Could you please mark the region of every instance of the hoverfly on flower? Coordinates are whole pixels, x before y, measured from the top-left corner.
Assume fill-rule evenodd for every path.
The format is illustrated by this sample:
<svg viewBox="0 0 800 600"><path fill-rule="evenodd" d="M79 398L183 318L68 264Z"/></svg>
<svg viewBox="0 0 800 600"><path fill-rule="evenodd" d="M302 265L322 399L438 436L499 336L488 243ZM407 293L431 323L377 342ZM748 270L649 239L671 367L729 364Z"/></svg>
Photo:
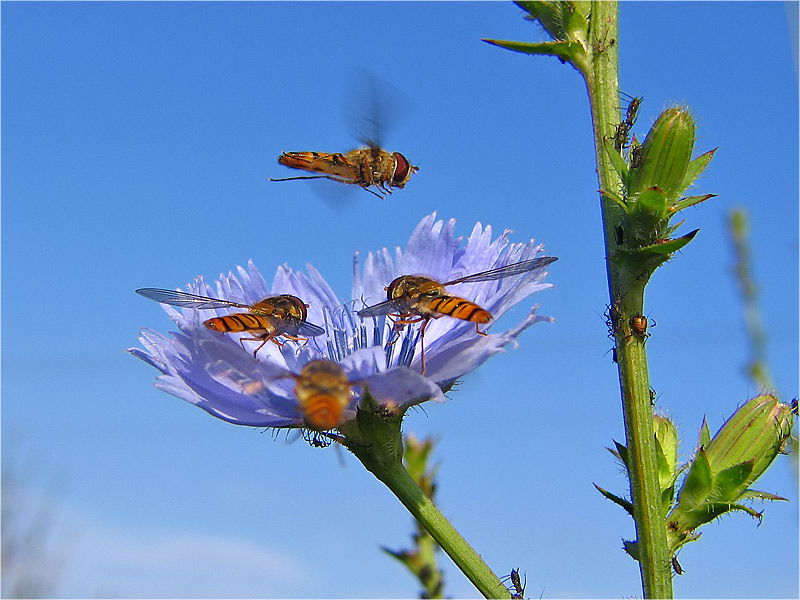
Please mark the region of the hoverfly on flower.
<svg viewBox="0 0 800 600"><path fill-rule="evenodd" d="M423 342L425 330L430 320L446 316L475 323L477 335L487 335L479 330L479 325L487 323L492 319L492 315L472 301L447 293L445 287L462 283L491 281L522 274L548 265L557 260L557 257L538 257L441 283L427 277L412 275L403 275L393 280L387 287L387 300L359 311L357 316L364 318L388 315L394 319L394 329L398 332L407 324L423 322L420 333L422 373L425 374L424 346Z"/></svg>
<svg viewBox="0 0 800 600"><path fill-rule="evenodd" d="M293 341L305 341L310 337L318 336L326 332L323 328L306 321L308 307L298 297L288 294L268 297L252 305L245 304L172 290L153 288L144 288L135 290L138 294L160 303L179 307L201 309L238 308L248 311L205 320L203 324L211 330L227 333L248 332L254 337L240 337L240 343L244 349L244 341L259 341L262 343L253 351L253 357L268 341L282 347L277 337L283 337Z"/></svg>
<svg viewBox="0 0 800 600"><path fill-rule="evenodd" d="M343 369L338 363L325 359L311 360L304 366L299 375L289 374L295 381L294 393L302 411L305 424L310 428L316 431L326 431L337 427L342 424L344 411L352 399L352 385Z"/></svg>

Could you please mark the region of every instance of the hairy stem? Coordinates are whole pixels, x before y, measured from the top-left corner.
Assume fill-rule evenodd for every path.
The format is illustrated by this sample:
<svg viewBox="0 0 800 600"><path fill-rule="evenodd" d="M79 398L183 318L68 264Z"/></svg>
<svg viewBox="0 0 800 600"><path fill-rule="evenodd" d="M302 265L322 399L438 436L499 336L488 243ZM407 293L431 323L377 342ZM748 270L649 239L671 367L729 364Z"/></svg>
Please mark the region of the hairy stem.
<svg viewBox="0 0 800 600"><path fill-rule="evenodd" d="M672 583L664 517L662 513L652 410L645 343L646 338L631 330L631 317L644 314L644 292L646 281L616 266L611 259L618 248L616 231L621 222L621 210L613 201L601 195L610 300L610 313L614 329L628 453L628 467L636 528L638 556L645 598L672 598ZM622 184L606 153L602 138L612 136L620 120L618 72L618 6L616 2L597 2L592 5L590 37L592 59L585 75L591 104L600 189L617 192Z"/></svg>

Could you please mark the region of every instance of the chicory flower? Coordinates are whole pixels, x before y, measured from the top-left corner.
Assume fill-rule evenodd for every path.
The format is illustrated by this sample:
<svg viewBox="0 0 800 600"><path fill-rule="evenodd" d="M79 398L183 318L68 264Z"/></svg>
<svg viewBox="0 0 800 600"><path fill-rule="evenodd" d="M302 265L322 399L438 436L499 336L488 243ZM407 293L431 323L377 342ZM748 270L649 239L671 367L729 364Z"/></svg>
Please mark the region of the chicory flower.
<svg viewBox="0 0 800 600"><path fill-rule="evenodd" d="M311 360L329 359L339 364L352 387L350 399L342 412L341 425L353 419L366 389L379 405L400 411L425 400L443 401L443 389L512 342L535 322L553 320L536 315L536 306L520 324L504 332L477 336L474 324L449 317L431 321L425 333L426 375L420 374L419 326L407 326L398 340L390 317L359 319L358 308L385 300L385 286L401 274L423 274L442 282L536 257L543 248L533 244L510 244L507 238L508 231L492 242L491 228L476 225L468 239L454 238L455 221L435 221L435 213L421 220L403 253L398 248L393 259L387 250L368 255L362 277L356 260L353 301L341 303L323 277L309 264L307 275L280 266L270 287L252 262L220 278L213 292L201 277L187 288L189 293L251 305L269 296L292 293L308 304L307 321L323 327L326 333L302 343L265 344L254 358L252 350L243 348L234 335L209 330L202 323L209 318L230 313L229 309L201 310L163 306L180 331L166 335L144 328L139 337L144 349L131 348L127 351L161 371L155 387L190 402L219 418L238 425L292 428L311 427L295 394L296 377ZM517 276L489 282L458 284L452 292L479 304L497 318L528 295L552 286L543 282L543 268Z"/></svg>

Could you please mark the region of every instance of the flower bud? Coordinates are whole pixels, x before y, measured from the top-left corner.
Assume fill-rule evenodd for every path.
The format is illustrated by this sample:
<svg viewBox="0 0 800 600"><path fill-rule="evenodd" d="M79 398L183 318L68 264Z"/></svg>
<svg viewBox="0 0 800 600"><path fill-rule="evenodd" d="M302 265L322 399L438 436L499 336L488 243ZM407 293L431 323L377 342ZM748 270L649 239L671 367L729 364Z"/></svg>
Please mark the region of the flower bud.
<svg viewBox="0 0 800 600"><path fill-rule="evenodd" d="M639 158L640 166L633 171L629 193L634 194L650 188L659 187L670 201L676 200L684 190L684 182L691 159L696 136L696 128L694 120L688 111L679 107L672 107L663 112L653 125L642 146Z"/></svg>
<svg viewBox="0 0 800 600"><path fill-rule="evenodd" d="M712 472L717 473L734 466L752 461L753 465L750 474L742 484L747 487L764 473L780 451L790 434L794 418L789 405L780 403L776 397L770 394L763 394L748 401L734 413L711 440L706 448L706 453Z"/></svg>
<svg viewBox="0 0 800 600"><path fill-rule="evenodd" d="M661 489L664 490L673 485L677 474L678 452L678 439L677 430L674 423L666 416L656 414L654 417L655 436L660 449L659 464L659 477Z"/></svg>
<svg viewBox="0 0 800 600"><path fill-rule="evenodd" d="M763 394L748 401L731 416L713 438L709 439L708 429L704 422L700 435L700 446L683 482L677 504L667 518L667 536L671 551L699 537L695 531L700 525L707 523L730 511L743 511L760 520L761 513L744 504L741 500L786 500L779 496L749 488L766 470L783 448L790 435L794 420L791 408L770 394Z"/></svg>

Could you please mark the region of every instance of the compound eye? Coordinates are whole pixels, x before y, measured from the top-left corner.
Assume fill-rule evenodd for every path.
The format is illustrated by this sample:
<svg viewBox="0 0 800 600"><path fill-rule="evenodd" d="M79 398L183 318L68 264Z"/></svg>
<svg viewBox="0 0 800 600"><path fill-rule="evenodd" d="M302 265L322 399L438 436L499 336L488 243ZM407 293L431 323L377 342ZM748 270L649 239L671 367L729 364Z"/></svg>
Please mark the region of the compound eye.
<svg viewBox="0 0 800 600"><path fill-rule="evenodd" d="M408 160L401 154L396 151L393 155L396 161L396 167L392 182L396 186L402 186L409 174L410 166Z"/></svg>

